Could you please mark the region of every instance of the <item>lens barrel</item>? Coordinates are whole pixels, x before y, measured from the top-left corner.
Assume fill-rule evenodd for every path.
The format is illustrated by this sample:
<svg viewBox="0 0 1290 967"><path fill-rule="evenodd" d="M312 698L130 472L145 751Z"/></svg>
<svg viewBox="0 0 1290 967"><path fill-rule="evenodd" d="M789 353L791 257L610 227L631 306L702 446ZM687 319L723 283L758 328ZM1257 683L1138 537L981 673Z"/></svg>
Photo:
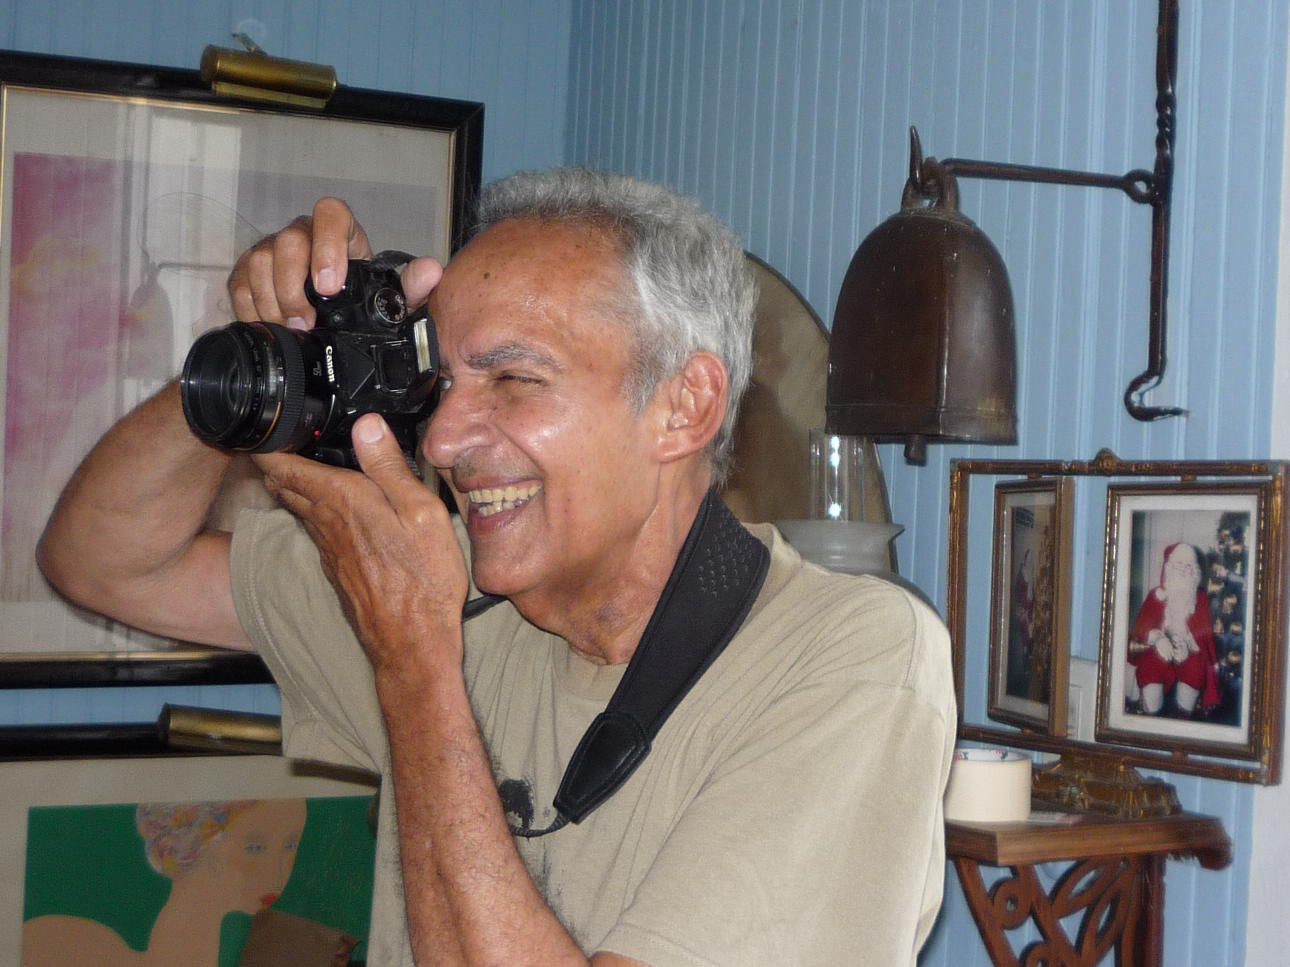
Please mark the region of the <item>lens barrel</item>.
<svg viewBox="0 0 1290 967"><path fill-rule="evenodd" d="M325 384L311 388L306 372L322 373L320 362L323 349L311 335L274 324L236 322L201 335L191 347L183 368L180 383L181 402L189 426L199 438L228 449L256 452L295 451L313 442L334 402Z"/></svg>

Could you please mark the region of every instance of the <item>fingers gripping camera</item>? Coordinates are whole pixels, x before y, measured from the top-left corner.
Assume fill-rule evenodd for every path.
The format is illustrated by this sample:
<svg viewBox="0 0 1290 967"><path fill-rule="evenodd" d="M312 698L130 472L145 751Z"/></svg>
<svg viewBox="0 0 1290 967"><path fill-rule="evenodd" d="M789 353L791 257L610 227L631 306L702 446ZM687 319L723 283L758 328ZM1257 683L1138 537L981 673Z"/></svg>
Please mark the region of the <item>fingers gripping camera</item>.
<svg viewBox="0 0 1290 967"><path fill-rule="evenodd" d="M383 415L408 457L415 453L417 425L430 414L439 367L438 346L432 320L425 312L409 314L397 269L410 258L402 253L384 252L370 261L350 260L345 286L333 296L322 296L306 281L306 296L317 311L316 328L306 332L264 322L236 322L201 335L190 349L180 377L181 404L190 429L201 439L227 449L255 452L292 451L329 464L357 467L349 432L359 416L372 411Z"/></svg>

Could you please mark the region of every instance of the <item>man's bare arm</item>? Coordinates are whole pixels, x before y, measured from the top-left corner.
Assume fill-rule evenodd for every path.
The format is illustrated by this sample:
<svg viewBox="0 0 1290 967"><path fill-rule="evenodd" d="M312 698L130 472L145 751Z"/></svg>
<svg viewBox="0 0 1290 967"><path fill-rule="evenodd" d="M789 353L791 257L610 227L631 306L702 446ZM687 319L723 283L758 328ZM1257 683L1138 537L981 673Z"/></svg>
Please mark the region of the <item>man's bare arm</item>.
<svg viewBox="0 0 1290 967"><path fill-rule="evenodd" d="M49 581L73 602L153 633L245 650L251 647L238 622L232 600L229 572L230 535L205 529L206 515L232 457L199 442L186 428L175 383L170 385L112 429L77 471L57 505L38 548L38 560ZM304 216L241 254L227 285L238 320L262 320L310 328L314 313L304 296L304 277L312 273L323 292L334 292L342 283L348 258L370 255L366 234L343 202L329 198L320 200L311 216Z"/></svg>
<svg viewBox="0 0 1290 967"><path fill-rule="evenodd" d="M164 636L240 649L252 647L239 625L233 604L229 573L229 534L204 530L205 519L232 456L199 442L186 428L176 384L172 382L110 430L76 471L56 505L37 549L38 562L49 581L73 602L127 624Z"/></svg>
<svg viewBox="0 0 1290 967"><path fill-rule="evenodd" d="M602 951L588 960L538 892L513 845L485 751L460 676L435 668L432 660L414 671L415 659L376 677L390 743L410 937L419 964L457 964L534 963L580 967L641 967L640 962Z"/></svg>

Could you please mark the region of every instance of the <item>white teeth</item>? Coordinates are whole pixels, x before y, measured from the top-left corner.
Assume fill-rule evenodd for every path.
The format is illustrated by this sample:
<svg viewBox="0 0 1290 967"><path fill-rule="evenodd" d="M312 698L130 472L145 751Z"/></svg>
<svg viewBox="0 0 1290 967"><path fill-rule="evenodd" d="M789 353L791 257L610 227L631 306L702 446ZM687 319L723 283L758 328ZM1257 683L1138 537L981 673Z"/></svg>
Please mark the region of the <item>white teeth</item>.
<svg viewBox="0 0 1290 967"><path fill-rule="evenodd" d="M511 485L495 488L485 488L469 491L467 495L479 515L485 517L520 506L540 491L541 486L537 484L529 484L519 486Z"/></svg>

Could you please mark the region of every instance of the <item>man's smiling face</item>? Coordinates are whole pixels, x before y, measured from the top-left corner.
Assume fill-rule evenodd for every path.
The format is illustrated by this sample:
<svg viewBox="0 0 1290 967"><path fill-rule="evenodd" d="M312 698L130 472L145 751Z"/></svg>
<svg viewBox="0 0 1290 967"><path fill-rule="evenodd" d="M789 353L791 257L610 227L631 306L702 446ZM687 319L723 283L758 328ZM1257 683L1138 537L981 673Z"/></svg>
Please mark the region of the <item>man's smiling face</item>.
<svg viewBox="0 0 1290 967"><path fill-rule="evenodd" d="M631 365L632 339L617 316L631 308L625 274L613 240L597 227L517 219L500 222L481 234L451 261L429 304L439 335L446 387L425 434L424 454L452 487L471 540L473 577L481 590L508 595L520 603L525 594L579 597L622 578L625 566L648 541L643 529L658 501L658 401L638 412L625 392Z"/></svg>

